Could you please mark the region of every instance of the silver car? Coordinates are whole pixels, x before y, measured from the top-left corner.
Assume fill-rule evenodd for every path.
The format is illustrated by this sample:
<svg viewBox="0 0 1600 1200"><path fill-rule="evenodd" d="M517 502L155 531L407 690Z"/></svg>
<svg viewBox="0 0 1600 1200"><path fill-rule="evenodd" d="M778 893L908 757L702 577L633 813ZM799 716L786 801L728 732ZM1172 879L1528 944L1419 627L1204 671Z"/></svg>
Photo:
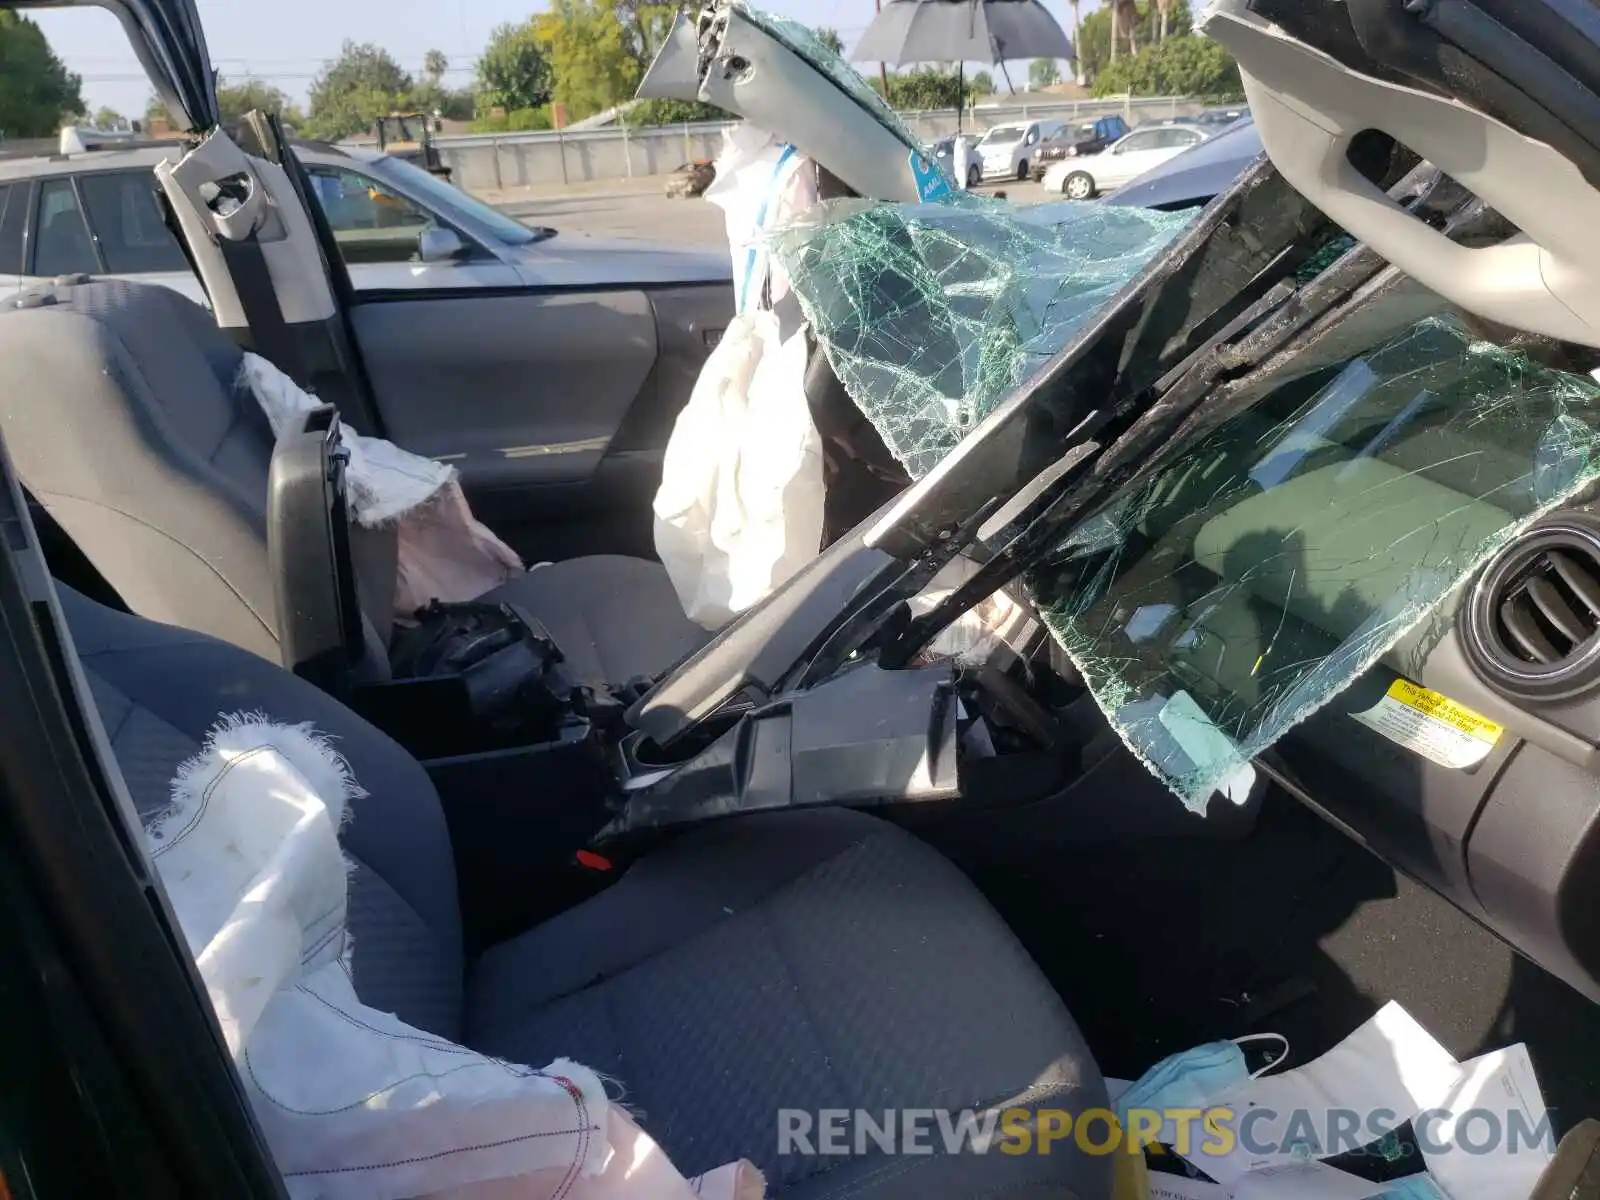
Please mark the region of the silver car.
<svg viewBox="0 0 1600 1200"><path fill-rule="evenodd" d="M657 245L643 240L600 238L523 225L413 165L372 150L305 143L296 147L357 291L604 287L730 281L731 265L726 253ZM83 273L158 282L204 303L204 293L156 201L155 164L183 153L178 145L149 144L70 155L0 160L0 297L41 278Z"/></svg>

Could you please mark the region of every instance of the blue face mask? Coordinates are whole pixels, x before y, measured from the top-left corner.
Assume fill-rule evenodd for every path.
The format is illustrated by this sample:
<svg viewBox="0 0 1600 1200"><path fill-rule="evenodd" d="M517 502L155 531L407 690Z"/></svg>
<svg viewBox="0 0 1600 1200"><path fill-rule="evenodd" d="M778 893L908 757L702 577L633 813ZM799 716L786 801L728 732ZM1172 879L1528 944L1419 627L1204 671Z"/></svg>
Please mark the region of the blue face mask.
<svg viewBox="0 0 1600 1200"><path fill-rule="evenodd" d="M1287 1041L1276 1034L1263 1034L1231 1041L1209 1043L1171 1055L1152 1066L1119 1097L1115 1105L1119 1119L1126 1128L1130 1111L1137 1109L1163 1111L1175 1109L1204 1108L1223 1092L1253 1077L1240 1045L1264 1038L1282 1043L1283 1049L1263 1071L1282 1062L1287 1055Z"/></svg>

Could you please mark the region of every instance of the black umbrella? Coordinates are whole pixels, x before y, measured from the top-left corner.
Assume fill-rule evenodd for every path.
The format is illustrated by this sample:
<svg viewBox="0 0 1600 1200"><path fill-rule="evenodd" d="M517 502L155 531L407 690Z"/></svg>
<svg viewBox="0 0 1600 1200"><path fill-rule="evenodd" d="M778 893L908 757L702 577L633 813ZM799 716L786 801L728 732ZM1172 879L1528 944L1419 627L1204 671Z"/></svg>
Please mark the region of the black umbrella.
<svg viewBox="0 0 1600 1200"><path fill-rule="evenodd" d="M1008 59L1036 58L1073 59L1073 45L1054 17L1036 0L888 0L849 56L856 61L875 61L893 64L975 61L1002 65Z"/></svg>

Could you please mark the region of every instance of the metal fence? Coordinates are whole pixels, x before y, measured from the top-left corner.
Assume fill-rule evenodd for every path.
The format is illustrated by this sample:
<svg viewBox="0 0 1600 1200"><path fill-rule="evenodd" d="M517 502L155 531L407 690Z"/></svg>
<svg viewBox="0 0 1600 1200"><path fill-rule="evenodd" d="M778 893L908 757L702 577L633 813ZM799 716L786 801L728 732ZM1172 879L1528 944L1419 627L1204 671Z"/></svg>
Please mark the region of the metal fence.
<svg viewBox="0 0 1600 1200"><path fill-rule="evenodd" d="M565 186L669 174L693 159L716 157L726 123L707 122L642 128L617 127L577 131L550 131L445 137L436 140L441 157L454 171L454 182L469 191ZM960 113L962 129L977 132L1001 124L1029 120L1072 121L1120 112L1130 123L1195 114L1204 107L1201 101L1180 97L1119 97L1102 99L1026 105L997 104L980 106ZM909 127L928 143L956 132L958 113L953 110L902 113Z"/></svg>

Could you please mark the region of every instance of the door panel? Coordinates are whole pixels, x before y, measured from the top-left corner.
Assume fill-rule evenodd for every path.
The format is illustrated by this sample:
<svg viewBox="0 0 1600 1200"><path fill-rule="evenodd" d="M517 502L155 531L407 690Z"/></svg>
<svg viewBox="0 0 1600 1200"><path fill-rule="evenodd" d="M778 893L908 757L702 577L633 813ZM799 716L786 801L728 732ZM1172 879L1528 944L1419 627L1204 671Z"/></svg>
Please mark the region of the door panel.
<svg viewBox="0 0 1600 1200"><path fill-rule="evenodd" d="M656 335L649 301L641 291L565 295L500 295L357 304L351 315L390 439L413 452L455 463L466 483L478 489L504 486L583 483L592 475L656 361Z"/></svg>
<svg viewBox="0 0 1600 1200"><path fill-rule="evenodd" d="M518 291L466 296L357 298L350 316L388 435L397 445L456 465L479 516L529 559L559 558L586 552L651 554L650 507L667 438L709 352L731 317L732 293L727 285L571 292Z"/></svg>

